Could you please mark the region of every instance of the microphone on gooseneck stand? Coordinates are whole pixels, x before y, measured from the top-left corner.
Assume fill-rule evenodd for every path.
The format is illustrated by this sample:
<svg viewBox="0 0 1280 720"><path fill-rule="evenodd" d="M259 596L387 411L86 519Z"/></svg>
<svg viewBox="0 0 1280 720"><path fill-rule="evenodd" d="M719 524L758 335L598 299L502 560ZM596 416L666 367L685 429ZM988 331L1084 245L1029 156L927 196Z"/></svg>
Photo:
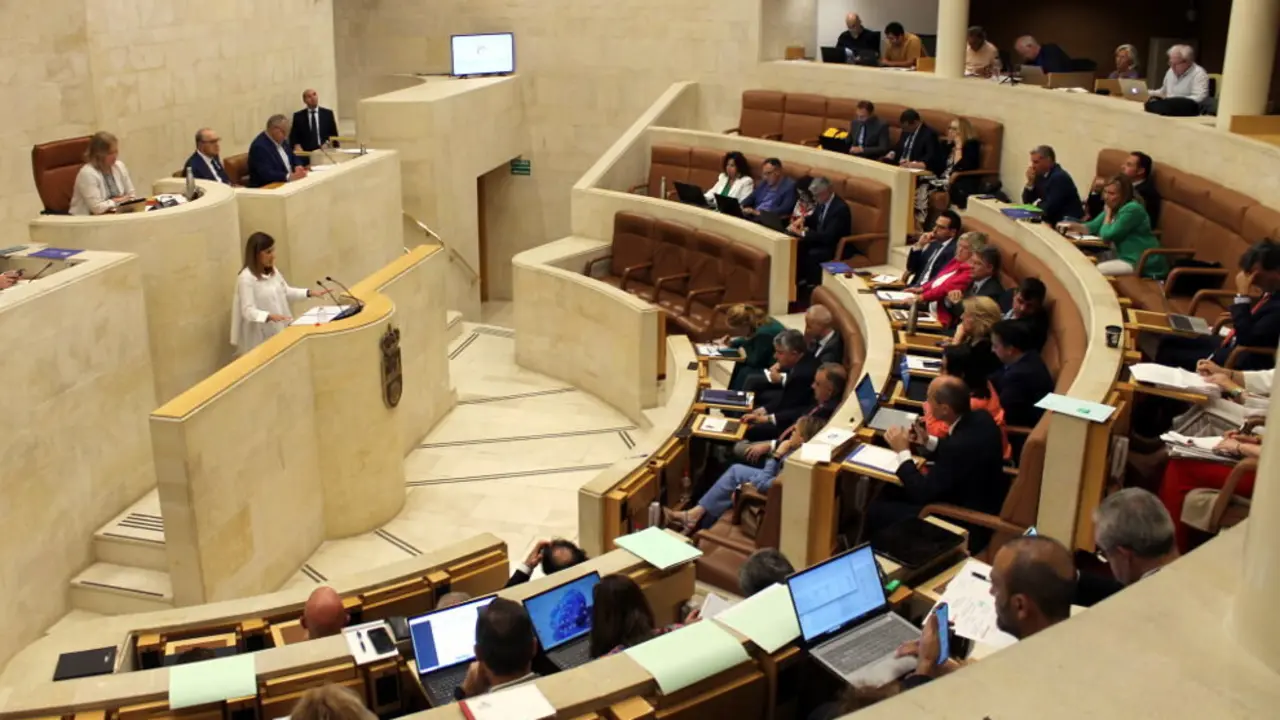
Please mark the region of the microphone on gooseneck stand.
<svg viewBox="0 0 1280 720"><path fill-rule="evenodd" d="M339 315L343 308L340 294L335 293L332 289L325 285L323 281L317 279L316 283L333 302L336 303L339 309ZM324 316L322 312L320 316Z"/></svg>
<svg viewBox="0 0 1280 720"><path fill-rule="evenodd" d="M339 281L330 276L326 276L325 280L339 286L353 302L354 304L343 309L333 320L341 319L352 316L359 313L364 308L364 303L357 297L352 294L349 288Z"/></svg>

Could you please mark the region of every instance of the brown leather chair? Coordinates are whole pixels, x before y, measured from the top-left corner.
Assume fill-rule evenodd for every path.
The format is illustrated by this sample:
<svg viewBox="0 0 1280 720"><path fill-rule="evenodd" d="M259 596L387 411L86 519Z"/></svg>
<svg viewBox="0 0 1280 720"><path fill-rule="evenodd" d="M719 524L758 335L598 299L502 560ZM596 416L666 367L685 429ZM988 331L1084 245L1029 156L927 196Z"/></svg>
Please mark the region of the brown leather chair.
<svg viewBox="0 0 1280 720"><path fill-rule="evenodd" d="M685 146L655 145L651 148L650 170L647 184L638 185L629 190L635 192L646 188L646 194L651 197L660 197L664 177L667 193L674 193L674 182L689 182L690 148Z"/></svg>
<svg viewBox="0 0 1280 720"><path fill-rule="evenodd" d="M786 94L778 91L764 90L748 90L743 92L739 126L726 131L726 133L737 133L747 137L777 139L781 137Z"/></svg>
<svg viewBox="0 0 1280 720"><path fill-rule="evenodd" d="M770 256L762 250L741 244L729 242L722 248L721 273L724 280L724 290L716 303L714 295L693 299L684 315L674 318L679 329L699 341L725 335L729 332L724 313L731 305L743 303L767 308L770 268Z"/></svg>
<svg viewBox="0 0 1280 720"><path fill-rule="evenodd" d="M818 137L825 129L825 120L827 112L827 98L820 95L796 93L789 93L784 100L785 113L783 118L781 140L789 143L800 144Z"/></svg>
<svg viewBox="0 0 1280 720"><path fill-rule="evenodd" d="M705 192L710 191L719 179L719 175L723 172L724 158L724 153L713 149L699 148L695 147L691 149L689 177L688 182L700 188Z"/></svg>
<svg viewBox="0 0 1280 720"><path fill-rule="evenodd" d="M682 297L686 293L687 281L690 276L686 263L686 251L692 244L694 229L681 223L665 220L656 220L653 227L653 266L651 270L653 286L639 285L628 286L627 291L656 304L659 292L668 291Z"/></svg>
<svg viewBox="0 0 1280 720"><path fill-rule="evenodd" d="M671 316L682 316L696 298L704 301L715 305L725 289L721 259L725 247L730 241L716 234L698 230L690 236L683 238L689 242L685 249L685 265L689 276L683 293L664 287L658 294L658 305Z"/></svg>
<svg viewBox="0 0 1280 720"><path fill-rule="evenodd" d="M84 163L84 155L88 149L91 135L48 142L32 147L32 167L35 185L44 207L44 214L68 214L77 174Z"/></svg>
<svg viewBox="0 0 1280 720"><path fill-rule="evenodd" d="M733 507L710 528L697 532L694 539L695 545L705 553L696 561L696 577L700 581L736 594L741 592L738 580L739 570L748 557L758 549L778 546L780 539L782 480L776 478L765 495L748 485L735 492Z"/></svg>
<svg viewBox="0 0 1280 720"><path fill-rule="evenodd" d="M224 158L222 162L224 170L234 185L243 186L247 186L249 182L248 153L242 153Z"/></svg>
<svg viewBox="0 0 1280 720"><path fill-rule="evenodd" d="M849 205L852 216L852 236L841 239L837 247L836 258L843 258L848 247L856 248L859 254L845 260L851 267L868 267L887 263L889 219L891 208L891 192L888 186L865 178L851 177L844 180L841 196Z"/></svg>
<svg viewBox="0 0 1280 720"><path fill-rule="evenodd" d="M611 250L609 255L589 261L584 268L584 274L591 276L596 265L607 262L610 266L598 279L624 290L630 290L633 285L647 287L651 285L654 249L653 240L653 219L649 216L627 212L618 212L615 217Z"/></svg>

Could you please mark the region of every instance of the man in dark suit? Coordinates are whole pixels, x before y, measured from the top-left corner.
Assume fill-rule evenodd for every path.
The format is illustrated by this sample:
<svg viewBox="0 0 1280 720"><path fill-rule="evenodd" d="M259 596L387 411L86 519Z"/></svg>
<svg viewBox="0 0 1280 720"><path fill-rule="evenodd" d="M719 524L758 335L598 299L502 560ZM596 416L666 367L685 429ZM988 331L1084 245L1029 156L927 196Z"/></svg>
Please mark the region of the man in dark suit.
<svg viewBox="0 0 1280 720"><path fill-rule="evenodd" d="M1050 318L1046 307L1047 289L1043 282L1037 278L1032 277L1023 279L1017 288L1011 294L1007 293L1008 300L1001 303L1001 308L1008 307L1002 319L1015 319L1024 321L1031 327L1033 334L1033 348L1039 352L1047 341L1050 325Z"/></svg>
<svg viewBox="0 0 1280 720"><path fill-rule="evenodd" d="M810 350L821 363L844 364L844 344L839 332L834 327L834 320L830 312L824 305L813 305L805 312L805 327L804 334Z"/></svg>
<svg viewBox="0 0 1280 720"><path fill-rule="evenodd" d="M1033 330L1027 322L1020 320L1001 320L995 324L992 330L992 350L1004 367L992 376L992 381L998 393L1007 426L1033 427L1043 415L1043 410L1036 407L1036 403L1054 390L1054 380L1035 346Z"/></svg>
<svg viewBox="0 0 1280 720"><path fill-rule="evenodd" d="M1043 144L1030 152L1030 164L1026 172L1026 185L1022 193L1022 203L1027 204L1036 204L1041 208L1043 221L1053 226L1067 218L1079 219L1083 216L1083 210L1078 191L1073 179L1063 168L1056 163L1056 154L1052 147Z"/></svg>
<svg viewBox="0 0 1280 720"><path fill-rule="evenodd" d="M824 425L831 419L843 398L849 375L842 364L828 362L821 364L815 375L812 385L814 404L805 412L797 414L794 410L779 412L773 420L780 422L791 421L788 425L774 426L786 428L776 435L776 439L754 440L742 440L734 446L734 458L740 461L758 465L763 464L769 453L776 449L780 441L784 440L794 431L799 420L805 417L814 417ZM753 425L746 434L749 439L755 430L757 436L774 434L773 430L766 431L766 424Z"/></svg>
<svg viewBox="0 0 1280 720"><path fill-rule="evenodd" d="M881 40L880 33L866 29L863 25L859 15L855 13L849 13L846 17L846 31L840 34L835 47L845 51L847 62L854 63L860 55L872 58L878 58L881 50Z"/></svg>
<svg viewBox="0 0 1280 720"><path fill-rule="evenodd" d="M1148 214L1152 228L1156 228L1159 221L1162 199L1152 177L1153 159L1143 152L1134 151L1125 159L1120 172L1130 178L1136 195L1140 198ZM1102 214L1105 209L1101 193L1110 178L1099 177L1094 180L1093 188L1085 202L1089 220Z"/></svg>
<svg viewBox="0 0 1280 720"><path fill-rule="evenodd" d="M291 149L284 144L289 134L289 120L283 115L272 115L268 121L265 130L256 137L250 145L248 162L250 179L249 186L255 188L274 183L298 180L307 175L307 168L303 167Z"/></svg>
<svg viewBox="0 0 1280 720"><path fill-rule="evenodd" d="M814 286L821 283L821 263L833 261L839 240L852 234L852 217L847 203L835 193L830 181L825 176L812 179L810 190L815 199L816 206L805 222L805 231L799 242L796 282Z"/></svg>
<svg viewBox="0 0 1280 720"><path fill-rule="evenodd" d="M742 421L750 426L745 434L749 441L772 440L815 405L814 382L820 363L814 354L810 352L804 336L799 330L789 329L778 334L774 340L776 364L767 371L768 378L773 384L782 386L780 392L756 395L756 409L742 417Z"/></svg>
<svg viewBox="0 0 1280 720"><path fill-rule="evenodd" d="M1070 58L1061 47L1053 43L1042 45L1032 36L1024 36L1015 41L1015 50L1026 64L1040 67L1046 74L1072 72L1072 63Z"/></svg>
<svg viewBox="0 0 1280 720"><path fill-rule="evenodd" d="M864 100L857 103L856 116L851 123L848 138L851 144L849 154L869 159L880 159L891 149L891 143L888 125L876 116L874 103Z"/></svg>
<svg viewBox="0 0 1280 720"><path fill-rule="evenodd" d="M910 169L924 169L937 174L942 172L947 158L941 153L937 133L923 122L918 112L913 109L905 109L900 116L901 132L897 143L891 151L883 156L882 160Z"/></svg>
<svg viewBox="0 0 1280 720"><path fill-rule="evenodd" d="M217 133L208 128L202 128L196 133L195 138L196 151L189 157L184 166L184 170L190 167L194 178L218 182L229 185L233 184L222 165L220 157L220 138Z"/></svg>
<svg viewBox="0 0 1280 720"><path fill-rule="evenodd" d="M948 503L979 512L998 515L1010 485L1003 472L1003 441L1000 428L985 410L972 410L969 390L962 378L943 376L930 382L928 399L936 417L950 426L950 435L939 440L925 434L919 425L915 428L895 427L886 431L885 440L891 449L899 454L899 465L896 474L902 486L886 485L867 510L868 528L873 534L897 522L917 516L925 506L934 503ZM985 547L990 538L990 531L970 527L970 552L977 552ZM911 456L911 448L914 443L924 455L931 456L935 463L926 475L917 467Z"/></svg>
<svg viewBox="0 0 1280 720"><path fill-rule="evenodd" d="M544 575L548 576L586 561L587 554L567 539L539 540L522 565L518 566L511 576L505 587L510 587L527 582L530 578L534 568L541 565Z"/></svg>
<svg viewBox="0 0 1280 720"><path fill-rule="evenodd" d="M972 297L988 297L999 305L1005 295L1005 289L1000 281L999 276L1002 261L999 249L992 245L986 245L974 252L969 264L973 268L971 283L966 290L953 290L944 298L943 303L958 326L963 310L963 300Z"/></svg>
<svg viewBox="0 0 1280 720"><path fill-rule="evenodd" d="M906 265L907 273L911 278L908 287L922 287L932 281L940 270L953 261L956 251L956 239L962 230L961 219L956 211L948 209L937 218L933 229L919 237L909 253Z"/></svg>
<svg viewBox="0 0 1280 720"><path fill-rule="evenodd" d="M294 113L289 141L294 150L314 151L339 134L335 116L332 110L319 106L317 90L307 89L302 96L305 107Z"/></svg>

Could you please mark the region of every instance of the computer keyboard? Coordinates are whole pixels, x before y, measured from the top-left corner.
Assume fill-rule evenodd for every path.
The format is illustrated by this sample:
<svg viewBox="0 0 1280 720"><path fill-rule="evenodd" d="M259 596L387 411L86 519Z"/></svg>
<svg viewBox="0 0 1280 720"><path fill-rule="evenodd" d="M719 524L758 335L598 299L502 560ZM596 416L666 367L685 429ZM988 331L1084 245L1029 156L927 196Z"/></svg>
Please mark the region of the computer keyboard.
<svg viewBox="0 0 1280 720"><path fill-rule="evenodd" d="M451 673L447 673L426 680L426 688L434 706L444 705L454 701L454 690L461 685L466 675L461 676Z"/></svg>
<svg viewBox="0 0 1280 720"><path fill-rule="evenodd" d="M550 655L553 662L563 670L585 664L590 660L590 642L577 642L555 650Z"/></svg>
<svg viewBox="0 0 1280 720"><path fill-rule="evenodd" d="M904 642L917 638L918 634L910 626L897 622L887 615L880 620L875 621L866 627L848 635L824 649L823 656L835 669L843 674L853 673L893 652Z"/></svg>

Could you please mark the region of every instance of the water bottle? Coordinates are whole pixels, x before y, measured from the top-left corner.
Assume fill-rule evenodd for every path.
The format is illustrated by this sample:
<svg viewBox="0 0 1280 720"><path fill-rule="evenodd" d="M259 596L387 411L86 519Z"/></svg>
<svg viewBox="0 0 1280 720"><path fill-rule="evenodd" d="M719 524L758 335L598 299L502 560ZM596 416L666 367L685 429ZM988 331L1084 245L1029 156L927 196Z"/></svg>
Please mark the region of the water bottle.
<svg viewBox="0 0 1280 720"><path fill-rule="evenodd" d="M189 201L195 199L195 185L193 171L192 167L189 164L185 169L185 198Z"/></svg>
<svg viewBox="0 0 1280 720"><path fill-rule="evenodd" d="M648 510L648 527L657 527L660 525L661 517L661 509L660 504L656 501L650 503Z"/></svg>
<svg viewBox="0 0 1280 720"><path fill-rule="evenodd" d="M919 295L912 295L909 310L906 330L906 334L910 335L914 335L916 331L916 326L918 318L919 306Z"/></svg>

